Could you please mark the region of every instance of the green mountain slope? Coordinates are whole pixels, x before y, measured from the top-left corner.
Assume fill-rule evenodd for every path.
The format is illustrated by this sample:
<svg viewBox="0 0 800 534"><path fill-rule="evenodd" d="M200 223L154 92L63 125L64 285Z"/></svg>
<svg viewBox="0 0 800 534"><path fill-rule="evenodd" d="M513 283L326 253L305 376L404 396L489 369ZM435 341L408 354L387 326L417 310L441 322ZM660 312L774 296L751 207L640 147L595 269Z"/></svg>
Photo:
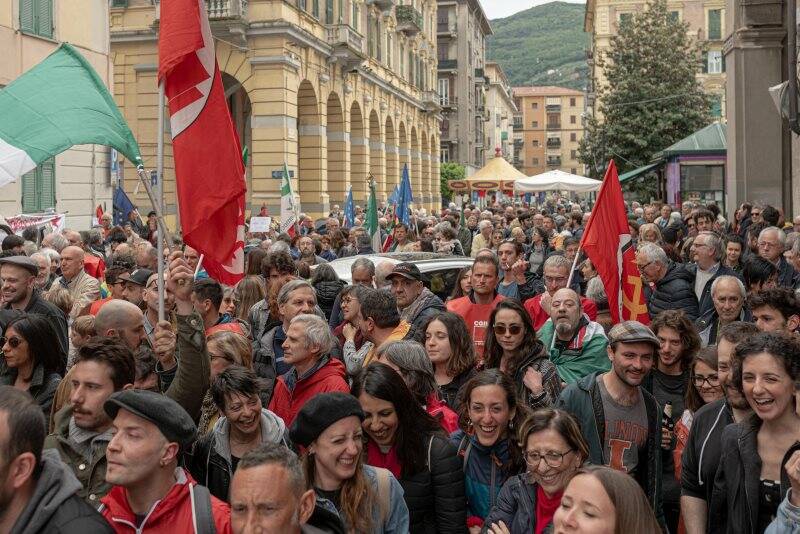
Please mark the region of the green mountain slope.
<svg viewBox="0 0 800 534"><path fill-rule="evenodd" d="M530 85L557 85L583 90L587 87L588 69L584 50L589 47L590 35L583 32L584 5L557 1L539 5L505 18L492 20L491 24L494 34L487 40L487 60L499 62L513 86Z"/></svg>

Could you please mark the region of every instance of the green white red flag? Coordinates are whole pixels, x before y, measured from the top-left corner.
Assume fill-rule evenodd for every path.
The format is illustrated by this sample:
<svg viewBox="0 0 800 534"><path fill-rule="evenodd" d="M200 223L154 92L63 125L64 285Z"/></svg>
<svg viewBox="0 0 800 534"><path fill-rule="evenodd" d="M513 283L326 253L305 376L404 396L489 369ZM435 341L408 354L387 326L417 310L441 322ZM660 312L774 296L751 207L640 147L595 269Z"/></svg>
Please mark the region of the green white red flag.
<svg viewBox="0 0 800 534"><path fill-rule="evenodd" d="M292 190L290 177L288 167L284 163L283 175L281 185L281 190L280 233L286 233L293 237L297 232L297 210L295 206L294 194Z"/></svg>
<svg viewBox="0 0 800 534"><path fill-rule="evenodd" d="M375 252L382 252L382 246L379 223L376 192L374 179L370 179L369 186L369 196L366 215L366 219L364 223L364 227L371 239L372 249Z"/></svg>

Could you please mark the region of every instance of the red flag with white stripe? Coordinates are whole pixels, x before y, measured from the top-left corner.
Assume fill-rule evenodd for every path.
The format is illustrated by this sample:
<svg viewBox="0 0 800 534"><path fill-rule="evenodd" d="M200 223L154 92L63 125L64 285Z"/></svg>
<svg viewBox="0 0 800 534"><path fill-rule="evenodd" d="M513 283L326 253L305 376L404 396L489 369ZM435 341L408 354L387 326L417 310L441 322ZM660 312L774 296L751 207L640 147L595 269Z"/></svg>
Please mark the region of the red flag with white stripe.
<svg viewBox="0 0 800 534"><path fill-rule="evenodd" d="M203 266L212 278L229 285L236 284L244 275L244 212L246 188L240 144L231 119L214 50L214 43L207 17L204 0L169 0L160 3L159 60L159 81L164 83L169 110L179 205L184 242L204 255Z"/></svg>

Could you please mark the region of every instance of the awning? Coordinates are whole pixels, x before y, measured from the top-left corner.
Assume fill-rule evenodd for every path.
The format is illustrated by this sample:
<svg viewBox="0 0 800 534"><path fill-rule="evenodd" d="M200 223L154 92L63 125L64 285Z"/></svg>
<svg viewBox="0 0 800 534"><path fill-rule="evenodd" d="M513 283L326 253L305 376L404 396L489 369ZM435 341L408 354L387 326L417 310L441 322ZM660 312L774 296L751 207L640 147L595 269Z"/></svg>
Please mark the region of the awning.
<svg viewBox="0 0 800 534"><path fill-rule="evenodd" d="M664 162L658 162L643 166L623 174L619 176L619 180L621 183L638 177L659 166Z"/></svg>

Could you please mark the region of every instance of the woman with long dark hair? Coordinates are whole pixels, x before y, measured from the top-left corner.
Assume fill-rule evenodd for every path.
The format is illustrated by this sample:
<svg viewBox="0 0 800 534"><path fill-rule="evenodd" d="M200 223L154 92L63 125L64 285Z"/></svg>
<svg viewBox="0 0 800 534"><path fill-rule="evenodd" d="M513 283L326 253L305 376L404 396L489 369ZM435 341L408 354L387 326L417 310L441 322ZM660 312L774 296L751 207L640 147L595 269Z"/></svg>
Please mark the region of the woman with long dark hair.
<svg viewBox="0 0 800 534"><path fill-rule="evenodd" d="M535 409L553 406L560 393L561 383L556 367L550 360L543 344L538 340L529 315L519 302L513 299L507 299L498 303L490 316L484 352L484 368L497 368L509 375L515 383L519 399L531 409Z"/></svg>
<svg viewBox="0 0 800 534"><path fill-rule="evenodd" d="M460 393L459 423L460 429L451 435L450 440L456 446L463 460L468 516L468 522L483 522L496 502L501 488L508 478L521 472L525 465L523 451L514 434L528 416L530 411L518 402L514 383L506 374L497 369L490 369L480 372L463 387Z"/></svg>
<svg viewBox="0 0 800 534"><path fill-rule="evenodd" d="M405 501L410 513L410 533L464 532L466 524L466 506L462 465L454 446L449 443L438 422L419 405L400 375L388 365L376 362L363 369L354 380L351 393L359 400L365 415L362 427L367 437L367 464L390 470L403 487Z"/></svg>
<svg viewBox="0 0 800 534"><path fill-rule="evenodd" d="M458 410L458 390L477 373L474 346L463 318L452 312L444 312L432 317L424 328L425 334L425 350L433 366L435 381L439 387L441 399L453 410Z"/></svg>
<svg viewBox="0 0 800 534"><path fill-rule="evenodd" d="M451 294L447 301L458 299L462 297L468 295L471 290L471 272L472 270L471 265L463 268L459 271Z"/></svg>
<svg viewBox="0 0 800 534"><path fill-rule="evenodd" d="M62 353L56 332L51 322L41 315L35 314L26 314L10 320L0 343L2 350L2 358L0 358L0 385L11 385L18 389L29 392L43 410L45 417L49 417L54 396L66 367L66 354Z"/></svg>

